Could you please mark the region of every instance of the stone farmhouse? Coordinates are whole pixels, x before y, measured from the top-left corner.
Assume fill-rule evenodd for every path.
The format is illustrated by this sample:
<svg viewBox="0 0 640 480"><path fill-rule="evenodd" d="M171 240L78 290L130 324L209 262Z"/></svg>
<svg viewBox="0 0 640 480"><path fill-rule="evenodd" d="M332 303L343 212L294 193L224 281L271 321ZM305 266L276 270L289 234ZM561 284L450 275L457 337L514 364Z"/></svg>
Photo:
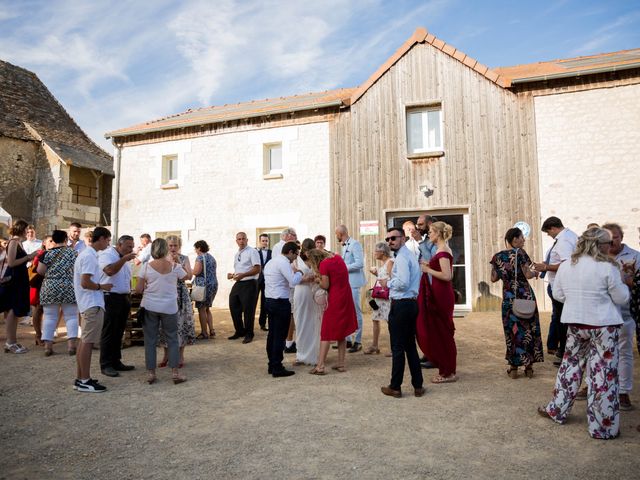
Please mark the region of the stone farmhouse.
<svg viewBox="0 0 640 480"><path fill-rule="evenodd" d="M13 219L22 218L35 225L39 237L57 228L66 229L71 222L80 222L83 226L110 225L111 199L111 186L114 175L112 157L93 142L80 128L34 73L6 62L0 61L0 207L11 215Z"/></svg>
<svg viewBox="0 0 640 480"><path fill-rule="evenodd" d="M637 190L640 180L640 49L512 67L489 68L420 28L360 87L192 110L107 133L115 145L118 204L114 208L114 226L122 233L180 234L188 254L195 240L207 239L218 262L219 293L215 305L224 307L230 287L225 274L232 270L235 232L246 231L253 245L261 232L274 234L286 226L296 227L300 239L321 233L332 239L335 226L344 222L364 245L369 265L373 264L373 246L384 237L385 228L429 212L453 225L454 285L460 294L457 309L470 311L483 291L499 295L499 284L487 289L490 256L503 247L504 232L518 221L531 226L526 249L534 259L541 259L549 241L539 230L543 219L556 214L575 232L582 232L589 222L619 221L628 232L627 244L639 246L635 230L640 224L640 211ZM536 284L540 305L547 301L542 282Z"/></svg>

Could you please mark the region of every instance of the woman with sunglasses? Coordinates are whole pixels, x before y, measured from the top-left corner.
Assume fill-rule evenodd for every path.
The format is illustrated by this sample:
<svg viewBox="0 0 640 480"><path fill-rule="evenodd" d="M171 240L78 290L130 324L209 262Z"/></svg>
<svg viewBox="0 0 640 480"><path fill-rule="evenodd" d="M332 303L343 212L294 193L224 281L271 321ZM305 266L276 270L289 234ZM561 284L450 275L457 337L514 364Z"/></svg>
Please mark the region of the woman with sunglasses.
<svg viewBox="0 0 640 480"><path fill-rule="evenodd" d="M567 341L564 356L557 375L552 400L545 406L538 407L538 414L562 425L566 422L580 385L586 364L588 364L587 385L587 422L590 436L599 439L609 439L617 437L619 433L618 367L619 353L618 343L619 331L623 321L618 305L624 305L629 300L629 288L623 283L619 265L609 255L612 240L610 231L599 228L592 228L583 233L579 239L570 261L563 262L559 268L553 284L553 297L564 303L561 322L568 325Z"/></svg>

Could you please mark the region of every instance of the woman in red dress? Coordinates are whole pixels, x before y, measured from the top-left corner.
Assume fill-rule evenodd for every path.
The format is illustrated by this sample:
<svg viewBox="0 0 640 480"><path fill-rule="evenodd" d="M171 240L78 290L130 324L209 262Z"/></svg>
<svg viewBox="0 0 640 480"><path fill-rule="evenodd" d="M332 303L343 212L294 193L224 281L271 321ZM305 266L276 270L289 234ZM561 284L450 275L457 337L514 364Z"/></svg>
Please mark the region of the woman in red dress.
<svg viewBox="0 0 640 480"><path fill-rule="evenodd" d="M452 236L452 226L440 221L431 224L429 231L429 240L437 246L437 252L428 263L425 261L421 262L421 270L431 276L431 282L428 287L427 294L426 322L427 332L427 350L425 354L428 359L439 367L439 374L430 379L432 383L447 383L456 381L456 358L457 352L454 338L455 328L453 320L455 297L452 285L453 271L453 259L452 252L447 243Z"/></svg>
<svg viewBox="0 0 640 480"><path fill-rule="evenodd" d="M318 276L318 282L321 288L328 291L328 303L323 315L320 335L321 339L318 363L309 373L320 375L325 375L325 363L332 340L338 342L338 363L331 368L339 372L345 372L346 338L358 329L356 314L346 265L341 257L318 249L314 249L307 252L309 263Z"/></svg>

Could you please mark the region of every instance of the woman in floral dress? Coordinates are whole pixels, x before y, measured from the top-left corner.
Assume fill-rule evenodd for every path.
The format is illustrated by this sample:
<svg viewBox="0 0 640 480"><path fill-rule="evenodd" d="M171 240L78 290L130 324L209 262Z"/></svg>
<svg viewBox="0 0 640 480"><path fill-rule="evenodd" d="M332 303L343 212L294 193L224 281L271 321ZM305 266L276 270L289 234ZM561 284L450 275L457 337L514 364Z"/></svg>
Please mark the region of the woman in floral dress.
<svg viewBox="0 0 640 480"><path fill-rule="evenodd" d="M580 385L584 372L587 366L586 382L588 387L587 402L587 423L590 437L600 439L612 439L619 435L619 389L618 372L619 350L619 330L623 323L619 307L629 301L629 288L623 282L619 265L608 255L611 244L611 233L605 229L593 228L583 233L579 239L570 261L563 262L558 269L553 286L553 297L564 303L561 322L568 325L567 342L563 358L557 374L552 400L545 406L538 407L538 414L562 425L566 422Z"/></svg>
<svg viewBox="0 0 640 480"><path fill-rule="evenodd" d="M373 310L371 318L373 322L373 337L372 344L364 350L363 354L380 354L379 346L380 324L381 320L387 322L390 310L390 299L385 299L375 298L374 300L378 306L378 310ZM369 271L376 276L376 281L390 278L393 265L393 260L389 246L386 242L380 242L376 244L374 253L375 259L382 263L381 268L373 267Z"/></svg>
<svg viewBox="0 0 640 480"><path fill-rule="evenodd" d="M193 345L195 342L195 331L193 310L189 292L183 280L178 280L177 285L178 317L178 333L180 357L180 362L177 368L182 368L184 364L184 349L186 345ZM169 250L169 256L173 258L174 263L181 265L190 279L192 272L188 256L180 254L181 244L181 239L177 236L171 235L166 238ZM164 350L164 355L163 359L158 366L161 368L166 367L168 363L168 353L167 342L164 334L161 330L159 338L159 345L163 346Z"/></svg>
<svg viewBox="0 0 640 480"><path fill-rule="evenodd" d="M194 285L206 287L205 299L201 302L197 301L195 303L198 310L199 319L201 327L201 333L196 337L199 339L206 339L215 337L215 332L213 326L212 315L210 309L218 289L217 272L216 273L217 265L215 258L209 253L209 247L206 241L200 240L194 243L194 246L197 256L193 270L194 280Z"/></svg>
<svg viewBox="0 0 640 480"><path fill-rule="evenodd" d="M514 379L518 376L518 367L524 366L526 377L532 378L533 374L533 363L544 361L539 316L537 308L532 318L526 319L518 318L513 312L512 308L516 290L518 298L535 300L535 295L527 280L536 275L530 270L531 261L528 255L523 249L525 238L520 228L510 228L505 235L505 243L508 248L495 254L490 262L492 266L491 277L492 283L502 279L503 287L502 320L506 345L506 353L505 357L509 364L508 375ZM517 258L517 279L515 274L516 256Z"/></svg>

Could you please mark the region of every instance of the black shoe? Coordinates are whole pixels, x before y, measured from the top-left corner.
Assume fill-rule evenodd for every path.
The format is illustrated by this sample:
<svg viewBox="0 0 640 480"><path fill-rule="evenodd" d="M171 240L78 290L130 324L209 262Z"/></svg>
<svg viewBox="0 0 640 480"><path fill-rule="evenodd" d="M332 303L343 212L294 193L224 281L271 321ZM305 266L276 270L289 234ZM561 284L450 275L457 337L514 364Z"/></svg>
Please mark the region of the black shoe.
<svg viewBox="0 0 640 480"><path fill-rule="evenodd" d="M287 370L283 368L282 370L278 370L273 372L272 375L274 378L285 377L291 376L295 374L295 372L290 370Z"/></svg>
<svg viewBox="0 0 640 480"><path fill-rule="evenodd" d="M246 335L242 342L243 344L247 344L252 342L254 337L252 336L254 335Z"/></svg>
<svg viewBox="0 0 640 480"><path fill-rule="evenodd" d="M268 369L268 374L272 374L273 372L273 370L271 366L269 366Z"/></svg>
<svg viewBox="0 0 640 480"><path fill-rule="evenodd" d="M131 365L126 365L122 363L119 363L113 368L117 371L130 371L135 369L135 366Z"/></svg>
<svg viewBox="0 0 640 480"><path fill-rule="evenodd" d="M228 337L229 340L233 340L241 338L244 335L237 334L239 333L234 333L233 335Z"/></svg>
<svg viewBox="0 0 640 480"><path fill-rule="evenodd" d="M554 359L553 364L555 367L558 367L562 364L562 360L555 360Z"/></svg>
<svg viewBox="0 0 640 480"><path fill-rule="evenodd" d="M106 387L100 384L94 379L90 379L85 382L77 381L74 387L78 392L98 393L102 393L108 389Z"/></svg>
<svg viewBox="0 0 640 480"><path fill-rule="evenodd" d="M353 347L353 343L351 341L347 341L346 344L346 348L349 349Z"/></svg>
<svg viewBox="0 0 640 480"><path fill-rule="evenodd" d="M434 363L427 360L428 361L421 361L420 364L422 368L429 369L437 368L437 367Z"/></svg>
<svg viewBox="0 0 640 480"><path fill-rule="evenodd" d="M112 367L106 367L102 369L101 368L101 373L106 376L111 377L116 377L120 376L119 372L115 369Z"/></svg>
<svg viewBox="0 0 640 480"><path fill-rule="evenodd" d="M284 352L285 353L289 354L293 353L297 353L297 349L296 344L294 341L290 347L285 347Z"/></svg>
<svg viewBox="0 0 640 480"><path fill-rule="evenodd" d="M268 327L267 329L266 325L260 325L260 330L264 331L268 331Z"/></svg>
<svg viewBox="0 0 640 480"><path fill-rule="evenodd" d="M352 346L348 351L351 353L354 353L359 351L362 350L362 344L358 342L354 342Z"/></svg>

